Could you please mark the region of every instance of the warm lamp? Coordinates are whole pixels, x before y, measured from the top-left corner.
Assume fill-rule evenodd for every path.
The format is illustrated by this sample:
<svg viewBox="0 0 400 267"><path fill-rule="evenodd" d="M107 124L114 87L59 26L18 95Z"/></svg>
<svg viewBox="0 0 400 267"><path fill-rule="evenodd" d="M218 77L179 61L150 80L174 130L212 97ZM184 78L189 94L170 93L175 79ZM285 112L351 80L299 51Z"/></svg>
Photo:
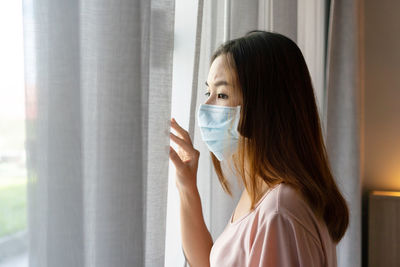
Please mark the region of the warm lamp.
<svg viewBox="0 0 400 267"><path fill-rule="evenodd" d="M400 192L392 191L372 191L369 197L369 222L368 255L369 267L381 266L390 267L396 267L400 266Z"/></svg>
<svg viewBox="0 0 400 267"><path fill-rule="evenodd" d="M372 191L372 195L377 196L383 196L396 197L400 197L400 191Z"/></svg>

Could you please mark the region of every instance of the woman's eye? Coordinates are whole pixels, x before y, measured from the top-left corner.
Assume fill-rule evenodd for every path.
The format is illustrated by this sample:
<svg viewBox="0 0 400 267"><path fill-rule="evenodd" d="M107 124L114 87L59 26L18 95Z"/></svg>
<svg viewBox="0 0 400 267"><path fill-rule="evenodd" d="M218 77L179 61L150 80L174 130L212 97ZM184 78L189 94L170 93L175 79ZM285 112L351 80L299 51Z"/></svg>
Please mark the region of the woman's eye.
<svg viewBox="0 0 400 267"><path fill-rule="evenodd" d="M225 99L226 99L229 97L225 94L220 93L219 95L218 93L218 98ZM210 97L210 92L206 92L205 95L206 97Z"/></svg>
<svg viewBox="0 0 400 267"><path fill-rule="evenodd" d="M218 98L226 99L229 97L227 95L223 94L218 94Z"/></svg>

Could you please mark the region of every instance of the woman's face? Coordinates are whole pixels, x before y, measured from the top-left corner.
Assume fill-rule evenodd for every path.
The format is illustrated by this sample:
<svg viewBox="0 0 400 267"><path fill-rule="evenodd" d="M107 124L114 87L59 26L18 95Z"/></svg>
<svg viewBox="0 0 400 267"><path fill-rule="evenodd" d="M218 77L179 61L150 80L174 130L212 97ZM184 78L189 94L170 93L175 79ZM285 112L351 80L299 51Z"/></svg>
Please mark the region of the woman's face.
<svg viewBox="0 0 400 267"><path fill-rule="evenodd" d="M241 100L240 91L236 77L235 72L229 65L227 60L226 55L220 55L213 61L211 65L206 83L207 88L205 94L207 98L205 104L227 106L234 106L241 105Z"/></svg>

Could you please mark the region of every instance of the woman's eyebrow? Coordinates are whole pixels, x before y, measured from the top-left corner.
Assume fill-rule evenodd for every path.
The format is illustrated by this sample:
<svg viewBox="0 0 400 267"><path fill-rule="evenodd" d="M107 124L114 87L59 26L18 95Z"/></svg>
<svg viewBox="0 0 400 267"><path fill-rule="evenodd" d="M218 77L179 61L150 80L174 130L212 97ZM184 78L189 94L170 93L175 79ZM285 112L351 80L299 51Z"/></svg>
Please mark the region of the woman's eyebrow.
<svg viewBox="0 0 400 267"><path fill-rule="evenodd" d="M227 81L223 80L219 81L218 81L213 85L216 87L223 85L227 85L225 86L229 85ZM209 85L207 81L206 80L205 84L208 88L209 86Z"/></svg>

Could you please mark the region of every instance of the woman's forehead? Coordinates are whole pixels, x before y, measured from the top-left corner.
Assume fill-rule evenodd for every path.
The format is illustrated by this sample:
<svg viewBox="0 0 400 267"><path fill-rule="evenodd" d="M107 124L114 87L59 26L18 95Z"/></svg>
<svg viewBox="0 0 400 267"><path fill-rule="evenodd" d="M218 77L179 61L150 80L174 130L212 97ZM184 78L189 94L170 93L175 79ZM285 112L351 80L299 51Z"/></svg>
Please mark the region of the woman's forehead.
<svg viewBox="0 0 400 267"><path fill-rule="evenodd" d="M228 59L226 55L220 55L212 62L206 83L207 86L211 86L212 88L216 88L221 85L225 85L225 87L232 93L230 100L234 105L241 104L241 98L242 100L241 92L238 80L236 75L236 71L229 63Z"/></svg>
<svg viewBox="0 0 400 267"><path fill-rule="evenodd" d="M225 55L219 55L212 63L209 72L208 76L207 81L209 85L214 84L218 82L225 81L229 84L227 85L233 85L233 81L232 72L233 71L229 65Z"/></svg>

